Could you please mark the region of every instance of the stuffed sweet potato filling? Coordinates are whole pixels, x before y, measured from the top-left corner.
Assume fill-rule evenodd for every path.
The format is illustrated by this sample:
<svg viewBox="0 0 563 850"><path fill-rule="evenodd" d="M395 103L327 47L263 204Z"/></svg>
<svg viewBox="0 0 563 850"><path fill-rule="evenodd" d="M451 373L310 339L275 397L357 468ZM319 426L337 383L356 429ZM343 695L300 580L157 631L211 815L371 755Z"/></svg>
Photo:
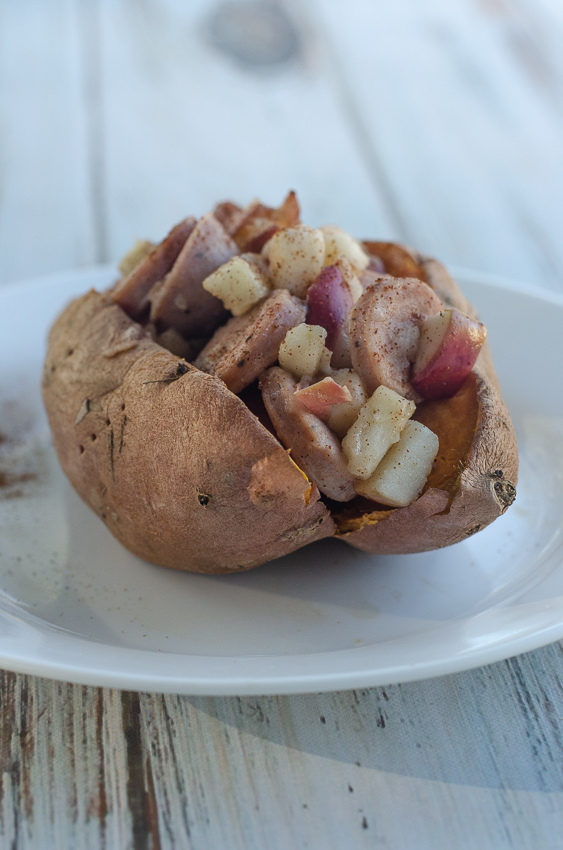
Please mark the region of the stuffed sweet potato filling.
<svg viewBox="0 0 563 850"><path fill-rule="evenodd" d="M501 399L485 341L486 330L441 264L391 242L360 242L336 226L313 228L301 223L297 199L292 192L277 210L256 202L243 209L230 202L219 204L212 213L180 222L160 244L138 243L120 264L123 276L106 295L91 294L70 307L53 328L44 379L44 394L59 457L72 482L126 546L150 560L180 568L219 572L251 567L331 533L367 551L396 552L422 551L453 543L483 527L506 509L515 496L517 457L513 429ZM269 542L245 553L244 533L239 541L237 526L261 522ZM127 451L148 456L163 446L151 477L133 468ZM82 436L83 419L108 434L109 454ZM229 471L229 440L237 459ZM78 455L69 445L79 439ZM171 490L166 504L166 475Z"/></svg>
<svg viewBox="0 0 563 850"><path fill-rule="evenodd" d="M291 192L280 209L271 209L258 202L243 210L228 202L197 222L189 219L177 226L159 246L137 245L121 264L127 273L113 290L112 297L132 318L147 322L154 338L175 353L188 357L198 369L221 378L231 392L239 394L257 382L271 429L324 497L335 502L350 502L358 497L390 507L405 507L417 499L431 475L438 486L452 493L474 438L476 412L441 404L447 415L430 414L437 406L424 408L424 399L449 399L458 393L472 370L485 339L486 330L479 321L444 304L426 281L424 271L408 251L394 244L361 243L334 225L315 229L301 223L295 194Z"/></svg>

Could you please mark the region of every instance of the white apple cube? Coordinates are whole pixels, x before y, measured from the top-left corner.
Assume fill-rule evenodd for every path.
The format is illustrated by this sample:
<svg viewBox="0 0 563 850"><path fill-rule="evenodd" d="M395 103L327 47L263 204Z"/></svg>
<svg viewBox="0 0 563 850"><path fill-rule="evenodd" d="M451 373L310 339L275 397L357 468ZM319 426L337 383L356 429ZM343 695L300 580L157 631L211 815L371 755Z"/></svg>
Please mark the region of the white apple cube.
<svg viewBox="0 0 563 850"><path fill-rule="evenodd" d="M358 494L386 505L397 507L403 507L412 503L420 494L426 482L439 448L438 436L421 423L409 421L401 433L399 441L390 448L369 479L355 483L355 489Z"/></svg>
<svg viewBox="0 0 563 850"><path fill-rule="evenodd" d="M367 400L367 396L360 378L352 369L340 369L332 374L333 380L341 386L348 389L351 397L350 401L333 405L327 423L329 427L342 439L357 419L361 408Z"/></svg>
<svg viewBox="0 0 563 850"><path fill-rule="evenodd" d="M258 263L244 256L235 256L206 278L202 284L204 289L221 300L226 308L232 312L234 316L241 316L268 295L270 291L267 280Z"/></svg>
<svg viewBox="0 0 563 850"><path fill-rule="evenodd" d="M271 236L270 239L265 243L260 252L261 257L266 261L269 262L269 256L272 238Z"/></svg>
<svg viewBox="0 0 563 850"><path fill-rule="evenodd" d="M288 331L284 340L280 346L278 359L280 366L298 377L311 376L317 373L323 358L327 331L321 326L303 323Z"/></svg>
<svg viewBox="0 0 563 850"><path fill-rule="evenodd" d="M333 353L330 349L328 349L325 344L323 351L317 372L320 374L327 376L333 376L333 370L331 365L331 361Z"/></svg>
<svg viewBox="0 0 563 850"><path fill-rule="evenodd" d="M369 264L369 257L358 241L345 231L333 225L327 225L320 228L324 236L326 248L325 259L325 264L328 265L335 263L340 255L349 261L356 271L363 271Z"/></svg>
<svg viewBox="0 0 563 850"><path fill-rule="evenodd" d="M133 246L123 257L119 263L119 269L125 278L157 245L147 240L137 240Z"/></svg>
<svg viewBox="0 0 563 850"><path fill-rule="evenodd" d="M413 364L413 372L418 373L422 372L433 358L442 346L450 325L452 312L451 310L443 310L427 319L421 327L419 340L416 358Z"/></svg>
<svg viewBox="0 0 563 850"><path fill-rule="evenodd" d="M330 412L332 406L350 401L351 398L349 390L336 382L330 377L327 377L308 386L299 388L294 395L305 408L320 418L326 420Z"/></svg>
<svg viewBox="0 0 563 850"><path fill-rule="evenodd" d="M364 289L358 277L355 269L349 260L342 255L339 255L334 263L334 265L340 272L352 295L353 304L355 304L363 294Z"/></svg>
<svg viewBox="0 0 563 850"><path fill-rule="evenodd" d="M279 230L268 242L267 257L269 262L270 274L274 287L288 289L291 294L304 298L308 288L318 276L324 266L325 250L324 236L322 232L304 225Z"/></svg>
<svg viewBox="0 0 563 850"><path fill-rule="evenodd" d="M416 405L385 386L379 386L368 401L361 408L356 421L351 427L342 441L342 447L348 460L348 469L354 477L365 480L371 476L391 446L399 440L402 431L415 410Z"/></svg>

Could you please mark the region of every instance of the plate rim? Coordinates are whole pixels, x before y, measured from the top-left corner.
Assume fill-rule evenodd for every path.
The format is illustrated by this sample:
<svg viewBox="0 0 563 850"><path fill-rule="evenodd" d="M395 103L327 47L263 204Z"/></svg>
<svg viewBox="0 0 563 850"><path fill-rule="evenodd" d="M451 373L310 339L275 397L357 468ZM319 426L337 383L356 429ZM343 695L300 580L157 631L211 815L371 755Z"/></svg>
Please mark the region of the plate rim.
<svg viewBox="0 0 563 850"><path fill-rule="evenodd" d="M345 690L415 681L464 671L510 658L546 645L563 637L563 597L552 597L554 612L560 615L557 622L549 622L529 633L503 638L463 654L437 658L415 663L391 664L377 667L316 673L300 672L254 676L243 673L247 662L260 658L282 668L294 664L298 667L309 658L317 659L351 654L357 659L374 653L374 645L317 653L227 657L235 672L231 675L190 676L180 669L176 675L147 673L140 675L128 669L103 669L95 653L91 662L79 667L65 660L54 661L43 657L31 658L16 651L9 652L0 644L0 666L11 671L80 684L146 692L212 696L293 694ZM5 293L18 294L34 288L46 288L76 284L77 291L91 283L109 280L116 274L114 265L104 264L33 277L3 285L0 289L0 300ZM501 276L450 265L453 276L461 281L513 292L563 308L563 295L543 287L537 287ZM141 660L155 657L182 660L183 664L203 658L207 666L212 668L218 657L224 663L226 656L202 656L172 653L160 654L154 651L112 646L61 629L58 633L71 649L92 645L116 655ZM433 633L452 625L450 620L426 630ZM0 623L12 616L0 607ZM46 634L55 628L48 621L42 620ZM385 643L409 642L409 635ZM27 620L26 627L32 629L33 625Z"/></svg>

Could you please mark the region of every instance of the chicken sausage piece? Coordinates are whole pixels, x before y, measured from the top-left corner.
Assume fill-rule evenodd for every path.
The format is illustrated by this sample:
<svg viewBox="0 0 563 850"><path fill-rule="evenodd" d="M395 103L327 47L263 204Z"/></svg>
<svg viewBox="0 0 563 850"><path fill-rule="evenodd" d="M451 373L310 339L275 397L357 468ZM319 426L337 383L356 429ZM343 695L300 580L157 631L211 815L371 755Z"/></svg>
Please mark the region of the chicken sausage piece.
<svg viewBox="0 0 563 850"><path fill-rule="evenodd" d="M418 402L422 399L413 388L410 382L411 365L416 356L420 334L420 328L425 320L439 312L443 307L442 302L427 284L416 278L386 278L370 285L356 303L350 316L349 333L352 366L360 377L369 396L382 384L404 397Z"/></svg>
<svg viewBox="0 0 563 850"><path fill-rule="evenodd" d="M244 315L232 318L222 327L217 330L212 338L200 353L194 365L203 371L220 377L232 392L238 393L258 378L263 371L276 362L280 345L288 330L305 321L306 307L303 301L293 296L286 290L278 290Z"/></svg>
<svg viewBox="0 0 563 850"><path fill-rule="evenodd" d="M202 284L206 277L238 253L237 245L212 214L206 214L199 221L188 238L171 271L153 289L150 294L151 307L150 318L159 333L172 327L188 339L193 336L202 337L212 333L228 316L220 300L203 289Z"/></svg>
<svg viewBox="0 0 563 850"><path fill-rule="evenodd" d="M291 450L291 455L297 464L317 486L321 493L334 500L344 502L353 499L356 495L353 485L353 479L347 468L346 460L337 437L321 419L306 410L294 396L297 385L294 377L280 367L273 367L264 373L260 381L260 387L265 405L278 437L285 447Z"/></svg>
<svg viewBox="0 0 563 850"><path fill-rule="evenodd" d="M196 219L191 217L184 220L174 227L163 241L152 249L148 255L127 275L118 282L112 292L112 300L120 306L132 318L137 321L143 318L149 307L149 294L154 284L161 280L172 268L187 240L196 226Z"/></svg>

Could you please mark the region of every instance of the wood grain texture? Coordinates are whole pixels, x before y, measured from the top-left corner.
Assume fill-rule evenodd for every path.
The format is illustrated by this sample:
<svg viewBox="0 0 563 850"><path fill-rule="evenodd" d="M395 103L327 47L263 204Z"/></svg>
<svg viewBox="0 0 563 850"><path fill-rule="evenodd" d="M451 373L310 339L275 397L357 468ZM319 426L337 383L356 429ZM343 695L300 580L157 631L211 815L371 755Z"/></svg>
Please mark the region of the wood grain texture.
<svg viewBox="0 0 563 850"><path fill-rule="evenodd" d="M326 57L313 35L302 57L282 72L251 73L208 45L201 32L213 5L205 0L185 4L182 0L149 1L139 4L124 0L101 4L103 120L107 191L106 213L110 257L115 258L126 251L136 236L161 239L172 223L190 213L200 215L224 197L247 203L259 192L266 203L279 204L290 186L298 188L305 219L315 224L338 219L353 232L389 232L387 216L370 182L354 140L326 74Z"/></svg>
<svg viewBox="0 0 563 850"><path fill-rule="evenodd" d="M384 176L384 190L401 212L395 222L398 236L451 263L501 273L560 290L563 259L559 231L563 208L563 145L560 128L563 69L560 50L563 28L553 3L544 11L537 3L458 0L449 4L403 0L389 5L354 1L347 5L347 24L343 23L339 0L322 0L314 6L332 44L345 92L369 141L372 158Z"/></svg>
<svg viewBox="0 0 563 850"><path fill-rule="evenodd" d="M302 848L490 848L559 848L563 825L563 728L563 662L561 645L552 646L487 668L425 682L324 695L253 698L198 698L137 694L74 686L4 672L0 682L0 703L2 712L0 833L6 846L37 848L231 848L235 850Z"/></svg>
<svg viewBox="0 0 563 850"><path fill-rule="evenodd" d="M27 0L23 3L3 4L0 15L0 283L95 262L101 259L96 250L91 189L88 162L87 115L80 33L77 17L78 4L72 0L53 0L47 4Z"/></svg>
<svg viewBox="0 0 563 850"><path fill-rule="evenodd" d="M137 236L160 238L181 216L200 213L229 194L244 203L259 191L267 202L278 203L289 186L300 191L306 218L313 223L334 220L359 235L399 238L450 261L562 290L563 247L559 235L562 207L563 6L555 0L401 0L388 3L326 0L284 4L303 40L299 57L276 70L249 70L211 46L203 34L213 0L44 0L0 6L0 281L118 257ZM17 850L80 850L84 848L309 849L557 850L563 833L563 672L561 643L518 658L463 674L387 688L309 696L217 699L136 694L70 685L6 672L0 678L0 845Z"/></svg>

